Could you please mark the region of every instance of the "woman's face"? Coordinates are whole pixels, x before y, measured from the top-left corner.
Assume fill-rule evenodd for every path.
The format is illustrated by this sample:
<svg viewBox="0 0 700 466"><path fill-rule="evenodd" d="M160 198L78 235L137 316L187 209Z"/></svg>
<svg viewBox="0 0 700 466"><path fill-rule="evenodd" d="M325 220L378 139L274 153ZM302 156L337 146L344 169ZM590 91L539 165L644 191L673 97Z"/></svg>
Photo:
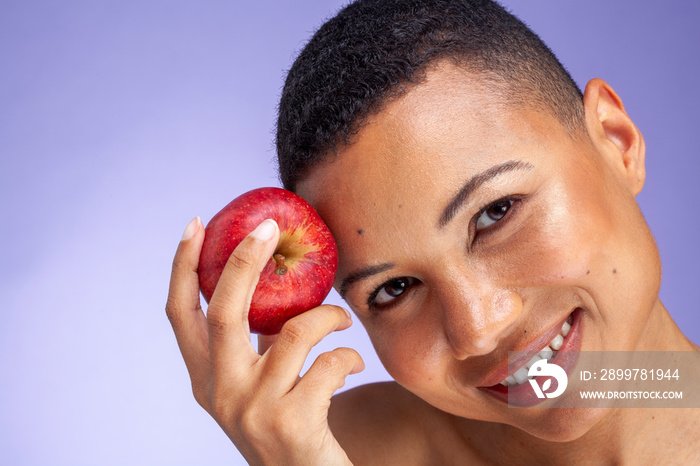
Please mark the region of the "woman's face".
<svg viewBox="0 0 700 466"><path fill-rule="evenodd" d="M508 107L487 92L475 77L453 67L443 67L428 74L428 80L371 117L354 140L335 157L317 167L300 183L298 191L318 209L337 240L341 260L335 285L366 328L382 363L398 383L438 408L463 417L513 424L542 438L560 439L575 438L588 429L601 413L537 408L514 410L487 388L505 378L509 351L538 350L560 331L562 324L574 314L576 342L569 342L570 350L632 350L643 344L640 336L657 301L660 270L655 244L615 162L601 153L588 137L572 138L551 115L529 109Z"/></svg>

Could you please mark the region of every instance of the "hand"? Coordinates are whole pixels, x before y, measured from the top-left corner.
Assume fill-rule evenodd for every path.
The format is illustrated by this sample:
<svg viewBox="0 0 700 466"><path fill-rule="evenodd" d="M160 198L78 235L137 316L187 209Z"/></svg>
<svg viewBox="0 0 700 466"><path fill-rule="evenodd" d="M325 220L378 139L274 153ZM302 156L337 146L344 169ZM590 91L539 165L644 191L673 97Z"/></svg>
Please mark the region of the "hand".
<svg viewBox="0 0 700 466"><path fill-rule="evenodd" d="M250 464L351 464L330 430L327 420L331 397L336 390L343 386L347 375L363 371L364 363L358 353L348 348L339 348L320 355L301 379L299 374L311 348L332 331L347 329L351 324L350 314L338 306L323 305L296 316L285 324L278 336L259 339L260 355L251 346L248 322L248 310L253 293L263 267L271 257L279 239L279 229L274 221L266 220L241 242L231 255L209 304L206 317L200 305L197 267L205 232L198 217L189 224L175 254L166 311L174 331L191 379L195 399L215 419Z"/></svg>

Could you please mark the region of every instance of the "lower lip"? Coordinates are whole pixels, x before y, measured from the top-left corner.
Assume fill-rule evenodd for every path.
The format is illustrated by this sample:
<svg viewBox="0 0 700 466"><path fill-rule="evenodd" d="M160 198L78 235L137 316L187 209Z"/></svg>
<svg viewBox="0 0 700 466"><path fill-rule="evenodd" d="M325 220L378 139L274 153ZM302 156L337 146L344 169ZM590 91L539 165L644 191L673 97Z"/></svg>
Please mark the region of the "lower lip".
<svg viewBox="0 0 700 466"><path fill-rule="evenodd" d="M522 384L506 386L499 384L489 387L478 387L495 398L514 407L531 407L540 404L548 399L538 399L530 384L527 382ZM578 307L572 314L572 324L570 330L552 362L558 365L564 369L568 376L571 374L578 358L578 354L581 346L581 332L580 315L581 311Z"/></svg>

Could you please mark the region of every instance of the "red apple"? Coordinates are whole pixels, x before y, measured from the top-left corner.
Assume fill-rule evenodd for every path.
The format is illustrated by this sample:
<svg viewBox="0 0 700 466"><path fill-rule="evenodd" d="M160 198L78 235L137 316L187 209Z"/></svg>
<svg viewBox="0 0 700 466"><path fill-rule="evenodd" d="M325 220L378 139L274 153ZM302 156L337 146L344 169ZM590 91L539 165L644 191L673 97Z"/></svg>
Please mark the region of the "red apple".
<svg viewBox="0 0 700 466"><path fill-rule="evenodd" d="M269 218L276 221L280 230L280 238L274 254L265 265L252 298L249 313L250 330L255 333L266 334L277 334L287 320L322 303L332 287L338 263L337 246L329 230L313 207L295 193L280 188L268 187L250 191L236 198L215 215L207 225L198 269L201 292L208 303L229 257L240 242L263 221Z"/></svg>

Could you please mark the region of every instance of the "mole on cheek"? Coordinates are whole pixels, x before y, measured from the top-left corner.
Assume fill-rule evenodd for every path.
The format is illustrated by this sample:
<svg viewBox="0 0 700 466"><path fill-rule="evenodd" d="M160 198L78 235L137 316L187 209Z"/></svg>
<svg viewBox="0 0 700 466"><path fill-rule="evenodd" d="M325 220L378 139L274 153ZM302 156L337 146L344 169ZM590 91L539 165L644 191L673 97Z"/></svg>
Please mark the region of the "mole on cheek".
<svg viewBox="0 0 700 466"><path fill-rule="evenodd" d="M362 229L358 229L357 232L360 235L364 235L364 232L366 232Z"/></svg>
<svg viewBox="0 0 700 466"><path fill-rule="evenodd" d="M617 273L616 269L613 269L612 273L613 271L613 274L615 274Z"/></svg>

